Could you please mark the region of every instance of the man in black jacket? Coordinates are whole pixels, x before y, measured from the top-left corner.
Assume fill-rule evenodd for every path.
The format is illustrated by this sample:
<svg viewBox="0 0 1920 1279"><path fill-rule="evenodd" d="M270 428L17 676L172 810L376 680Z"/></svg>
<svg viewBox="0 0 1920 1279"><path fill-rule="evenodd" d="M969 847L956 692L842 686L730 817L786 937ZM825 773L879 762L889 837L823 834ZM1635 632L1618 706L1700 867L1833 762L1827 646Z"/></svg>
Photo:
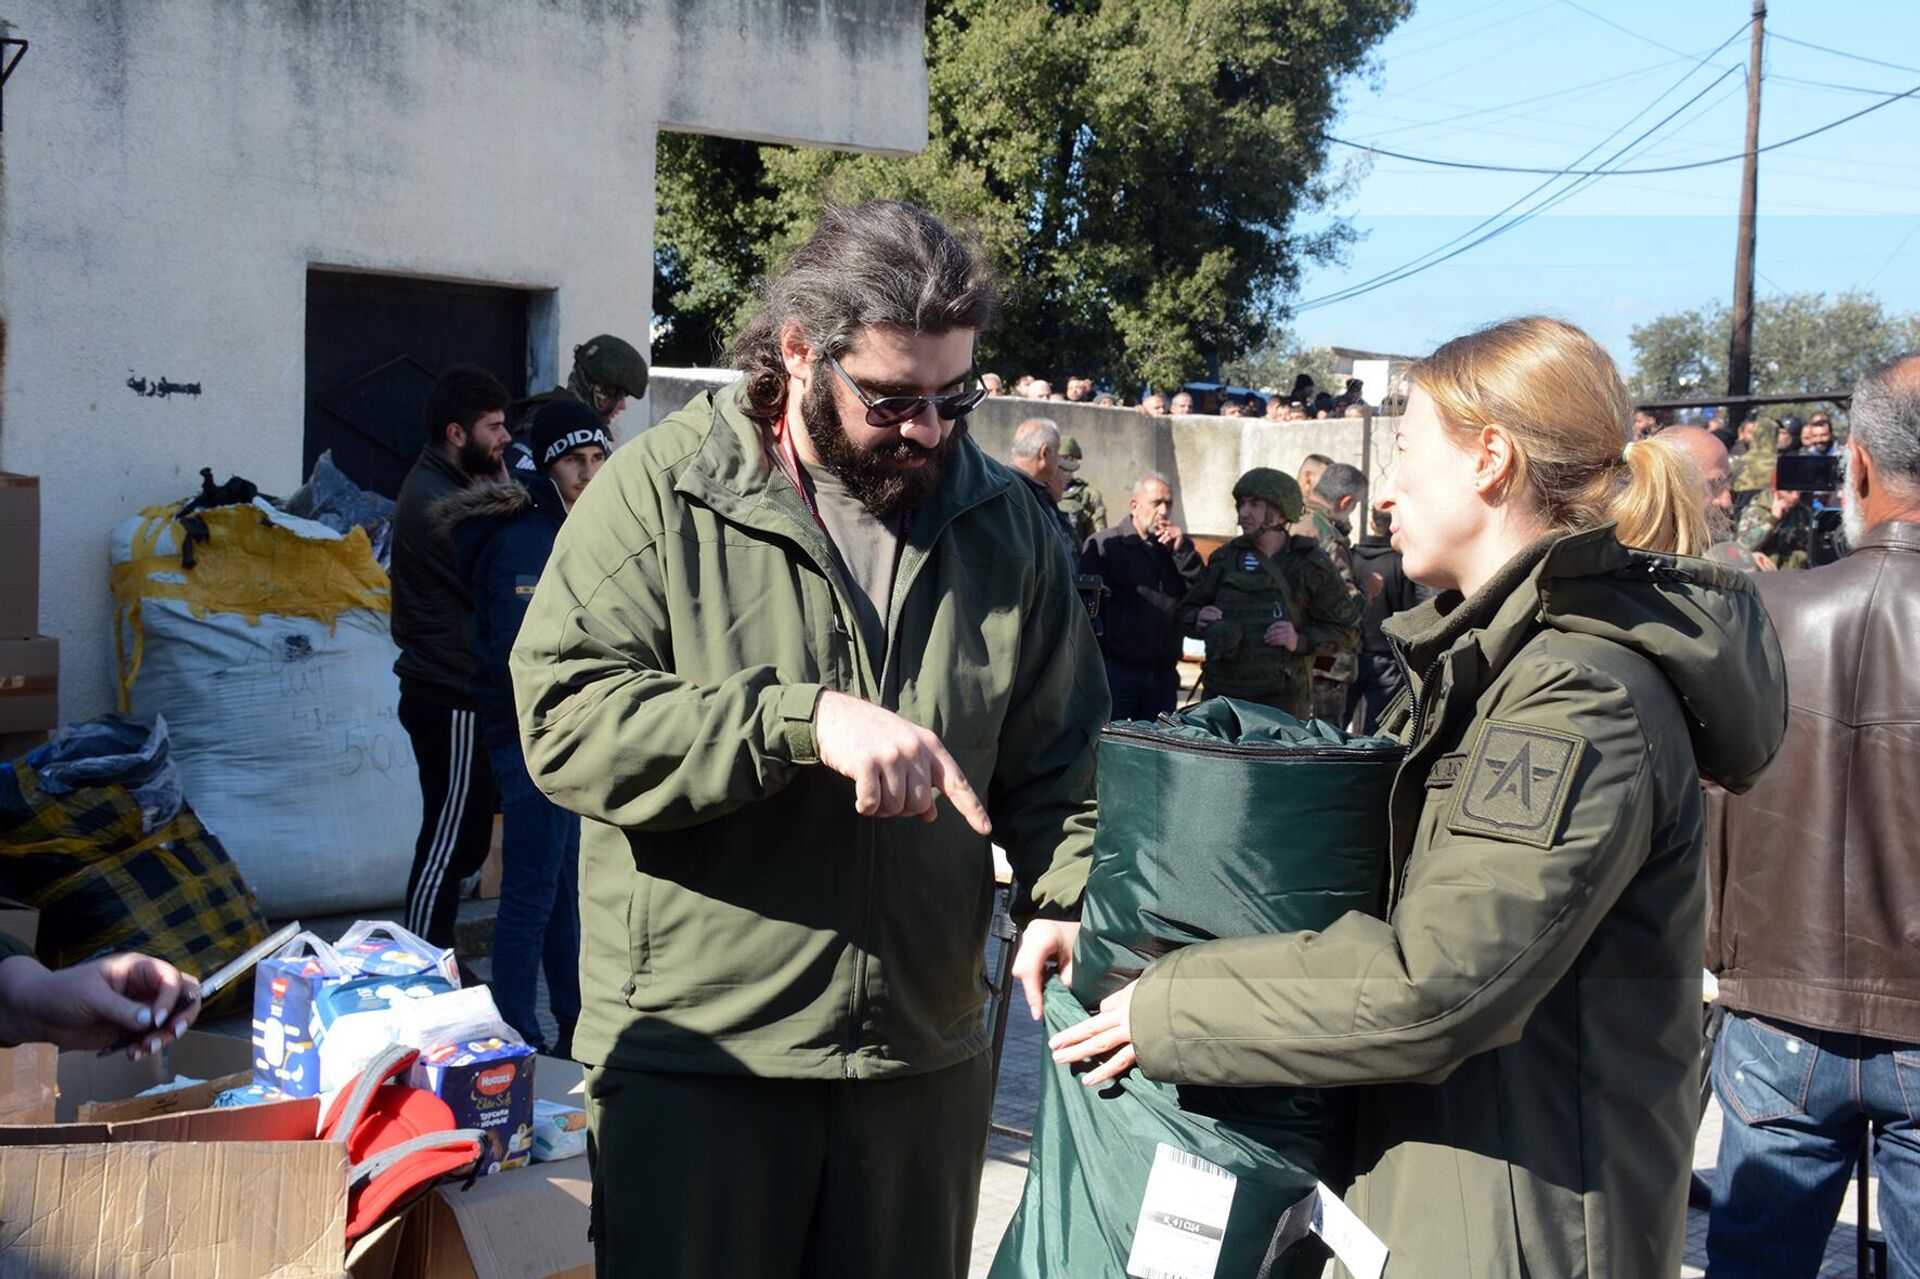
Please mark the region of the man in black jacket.
<svg viewBox="0 0 1920 1279"><path fill-rule="evenodd" d="M497 796L486 753L480 749L474 696L473 611L470 591L455 569L452 538L433 510L443 500L481 479L505 479L504 454L510 438L504 415L512 398L503 384L486 370L465 364L449 369L430 391L426 413L426 445L402 486L393 520L391 634L402 652L395 665L401 688L399 719L411 738L419 772L424 811L408 885L407 927L436 945L450 947L459 883L486 859Z"/></svg>
<svg viewBox="0 0 1920 1279"><path fill-rule="evenodd" d="M1342 723L1352 723L1355 709L1365 702L1360 730L1370 734L1376 731L1382 712L1406 681L1381 626L1386 619L1428 598L1433 592L1405 576L1399 552L1390 545L1391 520L1385 513L1373 508L1370 528L1351 549L1353 573L1367 604L1362 620L1357 678L1347 687L1346 719Z"/></svg>
<svg viewBox="0 0 1920 1279"><path fill-rule="evenodd" d="M1192 542L1170 519L1173 501L1170 480L1155 471L1136 480L1125 520L1090 537L1080 555L1080 573L1102 577L1109 594L1103 608L1105 626L1100 639L1116 719L1150 719L1175 709L1178 698L1178 662L1183 641L1177 608L1190 587L1199 579L1205 567Z"/></svg>

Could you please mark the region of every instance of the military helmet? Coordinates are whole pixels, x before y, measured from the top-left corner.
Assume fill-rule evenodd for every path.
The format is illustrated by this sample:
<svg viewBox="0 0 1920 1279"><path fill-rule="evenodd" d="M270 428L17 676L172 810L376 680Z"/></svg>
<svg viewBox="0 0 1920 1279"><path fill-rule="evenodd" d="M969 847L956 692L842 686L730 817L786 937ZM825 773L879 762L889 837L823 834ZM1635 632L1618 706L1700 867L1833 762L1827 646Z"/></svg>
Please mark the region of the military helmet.
<svg viewBox="0 0 1920 1279"><path fill-rule="evenodd" d="M644 396L648 381L648 368L644 358L631 344L616 336L604 334L592 338L574 349L575 365L588 379L637 399Z"/></svg>
<svg viewBox="0 0 1920 1279"><path fill-rule="evenodd" d="M1298 482L1292 477L1274 468L1256 467L1243 474L1235 483L1232 495L1236 501L1245 496L1261 498L1274 506L1286 521L1291 522L1299 519L1304 511L1304 497Z"/></svg>
<svg viewBox="0 0 1920 1279"><path fill-rule="evenodd" d="M1077 459L1082 459L1084 455L1080 444L1075 436L1067 436L1062 439L1061 450L1061 456Z"/></svg>

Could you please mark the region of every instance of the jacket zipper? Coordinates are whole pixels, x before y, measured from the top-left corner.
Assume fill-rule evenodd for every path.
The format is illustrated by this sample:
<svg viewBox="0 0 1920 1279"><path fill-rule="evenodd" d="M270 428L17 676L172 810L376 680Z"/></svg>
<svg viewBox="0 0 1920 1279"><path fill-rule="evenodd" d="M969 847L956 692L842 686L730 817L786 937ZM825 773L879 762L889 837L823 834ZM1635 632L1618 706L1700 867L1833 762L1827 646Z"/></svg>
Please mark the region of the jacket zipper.
<svg viewBox="0 0 1920 1279"><path fill-rule="evenodd" d="M897 573L889 609L881 666L873 699L876 705L884 706L889 692L896 635L908 593L946 527L966 513L1001 495L1006 490L998 489L952 514L930 539L928 551L909 561L914 552L909 535L901 549L901 567ZM843 1064L844 1078L857 1078L854 1055L859 1047L861 1017L870 964L870 953L862 948L856 963L855 982L849 1005L851 1028L848 1051ZM870 824L870 834L865 844L864 853L861 936L871 935L865 923L872 918L874 897L877 890L877 832Z"/></svg>
<svg viewBox="0 0 1920 1279"><path fill-rule="evenodd" d="M1447 654L1444 649L1428 666L1412 699L1412 715L1406 756L1411 757L1420 747L1426 713L1436 678ZM1389 849L1389 865L1392 887L1386 913L1390 919L1403 893L1406 879L1404 866L1393 866L1393 849ZM1391 646L1404 677L1412 688L1412 670L1405 645L1398 639L1389 636ZM1392 813L1388 828L1392 831Z"/></svg>

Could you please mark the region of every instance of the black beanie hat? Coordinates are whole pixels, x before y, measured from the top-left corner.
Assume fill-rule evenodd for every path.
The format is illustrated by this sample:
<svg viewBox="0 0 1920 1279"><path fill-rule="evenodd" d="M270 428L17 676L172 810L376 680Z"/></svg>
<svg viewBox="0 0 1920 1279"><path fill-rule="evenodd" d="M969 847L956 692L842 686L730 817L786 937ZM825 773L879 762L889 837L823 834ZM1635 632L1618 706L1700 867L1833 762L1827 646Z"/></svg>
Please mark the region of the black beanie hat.
<svg viewBox="0 0 1920 1279"><path fill-rule="evenodd" d="M536 467L543 474L549 470L552 462L571 450L597 443L611 453L612 444L604 424L592 407L578 400L569 398L553 400L541 406L533 415L530 433L531 450Z"/></svg>

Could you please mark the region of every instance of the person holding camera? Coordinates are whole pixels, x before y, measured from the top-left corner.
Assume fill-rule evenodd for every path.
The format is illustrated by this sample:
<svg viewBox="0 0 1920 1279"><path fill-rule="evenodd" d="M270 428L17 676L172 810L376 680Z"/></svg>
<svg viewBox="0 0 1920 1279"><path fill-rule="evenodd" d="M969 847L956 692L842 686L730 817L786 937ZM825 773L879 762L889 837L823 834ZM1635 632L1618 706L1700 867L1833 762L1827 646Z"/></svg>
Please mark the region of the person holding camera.
<svg viewBox="0 0 1920 1279"><path fill-rule="evenodd" d="M1878 1132L1879 1218L1897 1275L1920 1266L1920 961L1910 916L1920 877L1911 834L1920 824L1920 792L1912 785L1916 742L1920 742L1920 676L1911 657L1912 636L1920 633L1920 354L1870 373L1856 388L1842 499L1851 555L1805 574L1764 576L1755 583L1779 633L1790 693L1785 741L1772 767L1747 796L1726 799L1719 821L1710 820L1708 953L1727 1018L1717 1042L1711 1076L1724 1116L1706 1250L1714 1279L1816 1273L1868 1128Z"/></svg>

